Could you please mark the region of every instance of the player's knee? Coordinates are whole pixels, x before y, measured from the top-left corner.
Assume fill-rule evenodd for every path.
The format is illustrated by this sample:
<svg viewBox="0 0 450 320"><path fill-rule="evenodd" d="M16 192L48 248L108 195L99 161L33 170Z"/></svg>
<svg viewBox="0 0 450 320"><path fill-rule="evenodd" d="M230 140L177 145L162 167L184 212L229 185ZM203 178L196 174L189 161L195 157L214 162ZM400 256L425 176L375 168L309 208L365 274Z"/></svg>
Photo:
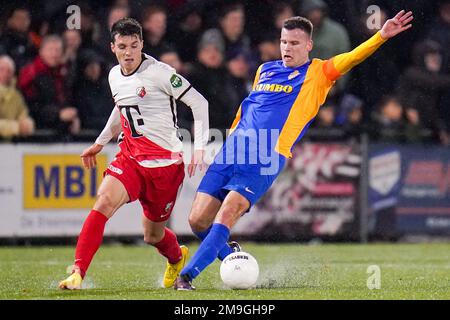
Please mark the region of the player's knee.
<svg viewBox="0 0 450 320"><path fill-rule="evenodd" d="M224 218L237 218L241 216L247 209L248 207L248 203L243 201L235 201L227 203L226 204L225 202L220 211L220 216Z"/></svg>
<svg viewBox="0 0 450 320"><path fill-rule="evenodd" d="M188 220L192 230L195 232L202 231L206 230L209 226L210 225L210 221L204 218L202 218L202 215L198 212L193 210L189 216Z"/></svg>
<svg viewBox="0 0 450 320"><path fill-rule="evenodd" d="M117 200L108 193L101 193L97 194L97 199L95 205L96 209L105 214L107 214L112 211L114 210L114 209L117 205Z"/></svg>

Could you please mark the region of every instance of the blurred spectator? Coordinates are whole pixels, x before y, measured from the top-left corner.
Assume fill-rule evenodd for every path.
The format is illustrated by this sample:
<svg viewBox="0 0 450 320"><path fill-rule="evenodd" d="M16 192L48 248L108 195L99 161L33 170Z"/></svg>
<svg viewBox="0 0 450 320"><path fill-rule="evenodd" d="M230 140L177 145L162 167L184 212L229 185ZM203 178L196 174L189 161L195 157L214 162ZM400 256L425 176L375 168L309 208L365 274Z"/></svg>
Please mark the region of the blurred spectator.
<svg viewBox="0 0 450 320"><path fill-rule="evenodd" d="M196 57L194 53L197 51L197 46L203 31L202 29L203 23L203 19L200 12L200 8L193 2L183 7L177 20L178 23L171 33L170 38L176 44L177 50L182 61L186 62L190 62L194 61Z"/></svg>
<svg viewBox="0 0 450 320"><path fill-rule="evenodd" d="M406 142L411 143L421 143L429 141L429 132L423 126L418 110L414 108L408 107L405 111L406 122L405 129Z"/></svg>
<svg viewBox="0 0 450 320"><path fill-rule="evenodd" d="M364 100L363 119L366 123L370 121L371 114L375 111L373 109L382 96L392 94L396 83L399 77L400 71L396 63L392 58L395 54L394 50L398 50L396 46L392 46L392 43L388 42L383 45L383 50L378 50L360 65L352 70L348 86L348 91L356 94ZM369 28L367 22L369 15L364 13L355 20L355 26L352 31L353 37L353 47L355 47L375 34L379 30ZM380 12L380 25L382 26L388 18L383 8Z"/></svg>
<svg viewBox="0 0 450 320"><path fill-rule="evenodd" d="M75 80L75 76L77 72L77 59L80 47L82 43L82 40L80 31L75 29L67 29L63 32L62 36L64 47L64 53L62 62L66 67L68 71L67 84L67 88L72 88Z"/></svg>
<svg viewBox="0 0 450 320"><path fill-rule="evenodd" d="M95 48L99 40L101 32L101 21L96 14L96 13L92 8L90 2L80 4L81 12L81 29L80 29L82 36L82 47L88 49Z"/></svg>
<svg viewBox="0 0 450 320"><path fill-rule="evenodd" d="M62 40L59 36L51 35L44 38L39 51L39 56L35 60L24 67L20 72L18 85L24 94L32 116L36 121L37 128L55 129L62 134L77 134L80 129L80 121L78 117L77 109L68 104L69 97L65 85L65 68L62 63L63 57L63 45Z"/></svg>
<svg viewBox="0 0 450 320"><path fill-rule="evenodd" d="M130 14L130 9L128 5L129 4L116 4L115 6L111 7L108 13L107 23L106 28L107 31L108 29L108 38L110 38L109 35L111 29L114 23L121 19L129 16Z"/></svg>
<svg viewBox="0 0 450 320"><path fill-rule="evenodd" d="M172 48L168 48L166 51L162 52L159 58L160 61L165 63L169 65L175 69L179 74L184 75L186 74L186 69L185 65L181 60L176 50Z"/></svg>
<svg viewBox="0 0 450 320"><path fill-rule="evenodd" d="M98 42L100 35L100 24L97 17L96 17L95 13L88 2L82 1L79 5L80 7L81 19L81 28L80 28L82 39L82 44L83 48L95 48Z"/></svg>
<svg viewBox="0 0 450 320"><path fill-rule="evenodd" d="M0 54L8 54L16 63L16 72L20 72L19 84L38 129L54 128L61 132L77 133L79 124L77 109L84 129L102 127L111 107L110 91L105 89L105 73L118 62L110 49L110 28L115 21L126 16L140 16L144 29L144 51L170 65L196 85L210 102L212 125L221 129L228 128L242 99L246 97L256 69L261 63L280 59L279 32L283 20L298 13L307 16L314 24L312 57L327 58L350 50L373 35L378 29L368 29L367 19L371 16L365 13L369 1L306 0L190 1L183 0L163 1L140 1L120 0L92 2L84 0L75 1L81 8L81 30L65 30L67 4L45 1L26 1L27 7L11 3L12 10L4 10L0 42ZM371 115L378 114L375 127L384 116L374 110L384 95L396 94L403 109L400 122L390 121L402 128L403 138L395 141L421 142L427 129L433 133L436 141L449 145L450 101L450 0L437 0L438 4L419 0L410 5L420 17L420 25L404 35L402 39L389 42L337 84L330 93L326 104L317 116L312 129L318 128L330 136L337 129L345 130L346 136L355 137L373 127ZM42 40L50 29L63 35L64 51L60 63L54 64L41 53L36 57ZM191 110L177 102L179 127L190 128L192 120ZM407 1L403 0L399 2L381 1L381 26L386 20L386 13L395 11ZM414 50L410 49L418 36L427 40L418 43ZM330 126L326 120L334 111L335 119ZM413 60L402 53L413 51ZM1 88L2 100L6 89L4 84ZM205 25L216 27L204 32ZM437 16L428 13L437 8ZM336 20L346 24L347 31ZM351 34L352 44L348 40L347 32ZM8 91L15 84L12 78ZM348 90L343 92L346 82ZM339 109L334 105L339 101Z"/></svg>
<svg viewBox="0 0 450 320"><path fill-rule="evenodd" d="M304 0L301 9L302 14L312 22L314 27L313 36L314 45L313 49L310 53L310 57L313 58L327 59L341 53L351 50L349 37L347 31L342 25L328 17L328 5L322 0Z"/></svg>
<svg viewBox="0 0 450 320"><path fill-rule="evenodd" d="M98 43L96 47L97 51L102 55L105 60L106 66L108 70L118 63L116 57L112 52L110 44L111 42L111 34L110 34L112 26L115 22L121 19L129 16L130 10L128 6L122 5L115 5L109 9L106 24L103 24L101 28Z"/></svg>
<svg viewBox="0 0 450 320"><path fill-rule="evenodd" d="M249 81L249 71L250 67L248 55L244 52L240 51L233 51L228 54L226 61L227 69L230 75L231 84L236 92L238 96L238 100L241 101L245 99L248 95L251 90L252 86L252 81Z"/></svg>
<svg viewBox="0 0 450 320"><path fill-rule="evenodd" d="M439 44L431 40L426 40L417 44L413 51L413 65L406 69L399 80L398 87L398 94L403 104L408 108L418 109L420 118L423 119L423 125L432 130L435 135L440 142L446 145L450 143L447 131L448 127L443 120L443 116L439 114L438 109L439 98L442 93L450 90L450 75L445 75L440 73L442 66L442 50Z"/></svg>
<svg viewBox="0 0 450 320"><path fill-rule="evenodd" d="M442 57L441 68L440 73L446 76L450 76L450 0L441 0L439 4L439 14L438 18L433 20L434 22L431 26L429 31L428 38L433 40L439 43L442 49L441 51ZM450 113L448 109L450 105L450 90L447 86L447 90L442 91L439 103L439 109L445 123L450 123Z"/></svg>
<svg viewBox="0 0 450 320"><path fill-rule="evenodd" d="M104 60L92 50L85 50L80 54L78 72L74 86L74 103L78 110L82 128L94 130L100 132L105 125L109 117L114 104L111 95L107 78L104 75Z"/></svg>
<svg viewBox="0 0 450 320"><path fill-rule="evenodd" d="M36 49L36 54L37 56L38 47L39 49L43 38L44 37L49 34L50 22L41 17L37 16L33 14L33 18L31 21L29 36L31 41Z"/></svg>
<svg viewBox="0 0 450 320"><path fill-rule="evenodd" d="M67 29L63 32L62 36L64 47L63 63L66 64L74 64L76 60L78 51L82 43L82 40L80 31L75 29Z"/></svg>
<svg viewBox="0 0 450 320"><path fill-rule="evenodd" d="M230 127L240 103L239 97L236 91L233 87L230 81L230 75L224 67L224 57L222 43L215 38L208 39L204 37L199 44L198 57L198 62L193 64L189 77L191 83L209 102L210 127L222 130L223 132Z"/></svg>
<svg viewBox="0 0 450 320"><path fill-rule="evenodd" d="M280 34L272 32L266 34L258 45L258 50L259 54L260 64L268 61L277 60L281 59L280 46Z"/></svg>
<svg viewBox="0 0 450 320"><path fill-rule="evenodd" d="M177 99L176 103L177 111L177 124L179 128L183 128L191 131L193 128L193 117L192 110L181 101ZM177 52L173 49L169 49L161 54L159 60L169 65L175 69L179 74L186 76L186 67L184 63L180 59ZM194 137L194 134L191 135Z"/></svg>
<svg viewBox="0 0 450 320"><path fill-rule="evenodd" d="M301 13L313 23L313 48L310 54L310 58L328 59L339 54L350 51L350 40L347 31L342 25L328 17L328 5L322 0L303 0L301 8ZM340 93L344 88L348 79L348 74L340 79L329 93L329 97L332 97Z"/></svg>
<svg viewBox="0 0 450 320"><path fill-rule="evenodd" d="M14 61L18 70L27 63L31 61L37 55L37 50L30 38L29 33L29 29L31 21L29 10L24 7L19 7L11 10L11 14L7 17L6 28L4 29L0 38L0 54L8 54Z"/></svg>
<svg viewBox="0 0 450 320"><path fill-rule="evenodd" d="M274 5L274 10L273 8L274 16L273 20L274 22L274 26L277 31L277 32L281 32L281 30L283 26L284 21L289 18L295 16L294 10L290 3L284 2L276 2Z"/></svg>
<svg viewBox="0 0 450 320"><path fill-rule="evenodd" d="M443 63L445 72L450 74L450 0L441 0L439 4L439 11L437 19L434 19L428 34L428 38L434 40L440 44L445 55Z"/></svg>
<svg viewBox="0 0 450 320"><path fill-rule="evenodd" d="M15 76L15 65L13 60L8 56L2 55L4 56L0 56L0 138L5 139L9 139L15 136L24 137L31 135L34 131L34 121L28 116L28 109L20 92L16 89L14 80Z"/></svg>
<svg viewBox="0 0 450 320"><path fill-rule="evenodd" d="M145 8L142 17L142 21L144 44L143 52L144 52L154 57L159 59L161 53L165 51L172 46L165 38L167 25L167 14L165 10L162 6L152 5Z"/></svg>
<svg viewBox="0 0 450 320"><path fill-rule="evenodd" d="M336 105L331 102L326 102L320 109L312 126L311 131L308 136L311 140L328 141L337 141L341 140L344 136L344 132L336 123Z"/></svg>
<svg viewBox="0 0 450 320"><path fill-rule="evenodd" d="M336 118L336 122L341 125L345 133L345 137L349 139L353 139L359 141L360 137L366 130L362 120L364 103L363 100L356 96L351 94L347 94L342 97L339 109L339 114Z"/></svg>
<svg viewBox="0 0 450 320"><path fill-rule="evenodd" d="M405 122L403 116L403 106L397 98L393 96L384 96L381 100L378 106L377 111L374 115L374 130L371 132L374 139L379 142L386 143L405 143Z"/></svg>
<svg viewBox="0 0 450 320"><path fill-rule="evenodd" d="M201 42L205 38L215 38L222 43L219 45L224 48L224 52L225 56L236 50L249 53L251 49L250 46L250 38L244 33L245 19L245 14L243 6L239 4L226 4L222 10L219 19L219 29L209 29L202 35Z"/></svg>
<svg viewBox="0 0 450 320"><path fill-rule="evenodd" d="M335 124L335 106L327 103L321 107L318 113L315 125L316 128L330 128L334 126Z"/></svg>

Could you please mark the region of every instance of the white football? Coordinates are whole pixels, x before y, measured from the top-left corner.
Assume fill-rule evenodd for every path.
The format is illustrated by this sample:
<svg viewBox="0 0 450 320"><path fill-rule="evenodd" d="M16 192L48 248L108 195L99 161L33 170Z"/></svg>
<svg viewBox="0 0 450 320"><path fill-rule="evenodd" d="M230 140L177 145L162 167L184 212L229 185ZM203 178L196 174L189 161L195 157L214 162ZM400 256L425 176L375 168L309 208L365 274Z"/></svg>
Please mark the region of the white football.
<svg viewBox="0 0 450 320"><path fill-rule="evenodd" d="M226 257L222 262L220 268L220 275L222 280L227 287L234 289L248 289L255 285L258 279L259 273L259 268L258 264L256 260L253 256L248 253L244 252L234 252Z"/></svg>

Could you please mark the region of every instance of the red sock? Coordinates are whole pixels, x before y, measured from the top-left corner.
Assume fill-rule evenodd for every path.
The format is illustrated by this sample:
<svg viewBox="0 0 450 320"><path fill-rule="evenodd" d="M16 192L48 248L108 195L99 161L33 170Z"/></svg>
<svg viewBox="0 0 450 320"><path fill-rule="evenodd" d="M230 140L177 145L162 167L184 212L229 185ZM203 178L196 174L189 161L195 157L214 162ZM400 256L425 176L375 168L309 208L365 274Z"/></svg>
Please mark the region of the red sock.
<svg viewBox="0 0 450 320"><path fill-rule="evenodd" d="M79 267L81 272L81 276L84 278L86 272L91 262L94 255L100 246L102 242L103 238L104 228L108 218L101 213L95 210L92 210L86 219L84 223L78 239L75 254L75 266Z"/></svg>
<svg viewBox="0 0 450 320"><path fill-rule="evenodd" d="M166 257L171 265L180 261L182 257L182 253L178 242L175 234L169 229L165 227L165 234L162 240L154 245L158 249L159 253Z"/></svg>

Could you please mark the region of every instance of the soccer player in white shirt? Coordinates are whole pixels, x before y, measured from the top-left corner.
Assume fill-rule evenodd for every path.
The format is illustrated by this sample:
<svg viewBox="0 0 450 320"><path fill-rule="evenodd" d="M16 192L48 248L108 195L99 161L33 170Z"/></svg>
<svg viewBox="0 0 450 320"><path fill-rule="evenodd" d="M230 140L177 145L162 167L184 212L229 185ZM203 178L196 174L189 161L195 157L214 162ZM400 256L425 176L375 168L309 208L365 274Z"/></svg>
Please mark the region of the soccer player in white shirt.
<svg viewBox="0 0 450 320"><path fill-rule="evenodd" d="M96 156L109 141L120 133L119 144L120 150L105 172L93 209L85 221L77 242L73 272L67 279L60 282L59 287L63 289L81 289L81 284L94 255L102 242L105 224L122 205L139 199L143 209L144 242L154 246L168 260L163 282L164 287L171 287L185 263L188 252L187 247L179 245L175 234L166 226L184 178L184 167L181 142L177 135L176 108L176 100L181 100L193 110L195 131L194 152L188 171L189 176L195 175L196 166L203 166L204 148L209 138L208 101L171 67L143 53L142 27L135 19L125 18L116 22L111 29L111 48L119 63L109 72L109 81L115 104L113 111L104 129L93 145L82 152L81 156L84 167L90 169L96 165Z"/></svg>

